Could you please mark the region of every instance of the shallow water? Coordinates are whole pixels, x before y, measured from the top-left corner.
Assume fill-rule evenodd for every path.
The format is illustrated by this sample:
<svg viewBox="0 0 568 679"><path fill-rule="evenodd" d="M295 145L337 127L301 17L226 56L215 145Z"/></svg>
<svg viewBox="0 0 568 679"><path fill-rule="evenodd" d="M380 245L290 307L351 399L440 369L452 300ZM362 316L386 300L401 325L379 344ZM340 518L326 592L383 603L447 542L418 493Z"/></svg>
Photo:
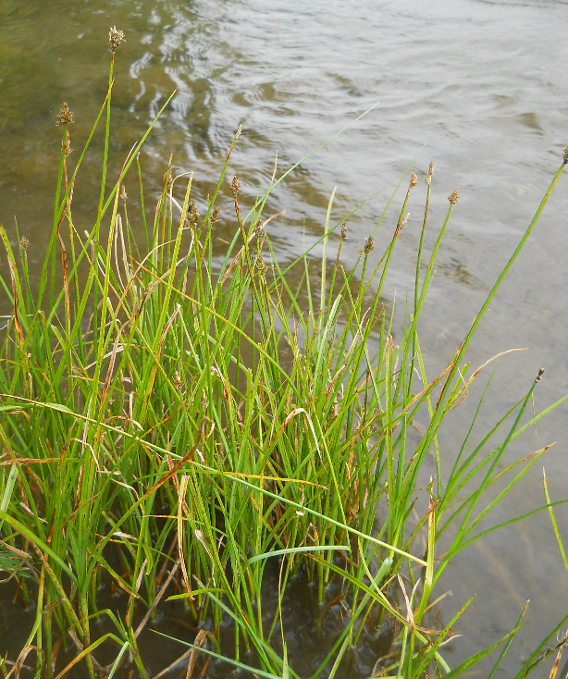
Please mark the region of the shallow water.
<svg viewBox="0 0 568 679"><path fill-rule="evenodd" d="M461 195L439 255L437 273L423 318L423 349L427 350L431 376L450 359L482 302L533 215L568 142L568 96L566 26L568 3L560 0L506 1L458 0L337 2L182 0L4 1L0 5L0 219L15 238L14 217L30 242L30 260L40 261L49 237L60 133L53 123L63 98L75 113L71 145L80 148L105 94L109 54L106 38L111 24L126 31L126 41L117 54L111 162L115 172L165 98L177 87L177 93L148 143L141 159L150 181L162 178L171 151L175 168L195 172L201 204L215 183L230 141L241 123L244 131L231 161L230 176L238 174L249 202L270 178L277 150L279 174L376 104L373 110L308 160L274 192L269 209L286 213L272 221L269 230L282 260L289 260L321 236L329 197L337 185L331 220L335 224L374 194L385 190L349 220L350 238L342 253L345 266L354 262L404 171L410 166L422 177L431 159L435 165L429 244L442 221L448 193L458 187ZM536 393L539 409L568 392L567 339L568 178L562 177L532 238L488 312L468 356L475 367L504 349L529 346L531 351L500 358L479 431L525 392L541 365L547 371ZM459 625L463 637L452 643L449 659L452 664L488 645L511 629L526 598L531 598L530 622L508 653L503 676L509 676L538 641L568 610L566 578L547 516L542 514L490 537L464 553L448 571L442 586L454 592L440 607L439 615L447 620L473 592L479 595ZM526 455L552 441L558 442L546 459L547 479L553 500L568 495L566 410L564 406L512 449L511 455ZM387 290L401 301L411 283L426 186L421 182L411 196L409 221L399 240ZM101 144L98 137L74 201L75 219L88 229L96 203ZM540 469L532 472L492 519L497 523L544 503ZM479 387L449 422L442 444L449 457L463 439ZM376 234L376 259L395 227L402 191ZM560 507L557 514L566 539L568 513ZM230 199L220 205L230 218Z"/></svg>

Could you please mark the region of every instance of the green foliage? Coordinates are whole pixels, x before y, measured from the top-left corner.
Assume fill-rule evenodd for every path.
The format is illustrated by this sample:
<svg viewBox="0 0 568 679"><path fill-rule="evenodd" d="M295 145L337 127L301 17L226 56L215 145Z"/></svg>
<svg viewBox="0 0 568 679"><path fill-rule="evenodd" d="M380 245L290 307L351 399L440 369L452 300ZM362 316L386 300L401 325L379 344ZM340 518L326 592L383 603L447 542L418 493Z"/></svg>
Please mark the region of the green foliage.
<svg viewBox="0 0 568 679"><path fill-rule="evenodd" d="M436 253L458 197L455 192L421 282L422 239L419 252L412 309L395 344L392 316L379 300L416 177L412 177L392 240L372 273L366 268L373 241L370 237L352 272L340 265L341 238L333 260L327 261L340 223L330 226L332 199L327 214L319 291L309 273L309 253L282 271L261 220L273 183L242 219L236 177L231 184L235 206L234 239L221 259L214 245L217 198L236 138L215 191L201 217L192 202L192 176L173 177L169 167L152 224L145 224L145 253L141 256L131 226L123 184L137 175L142 206L144 193L138 153L151 128L128 157L113 188L107 191L107 152L110 127L112 68L108 95L73 174L67 179L68 130L64 131L53 228L37 294L32 293L25 247L18 260L3 226L0 231L9 263L9 278L1 280L14 310L2 340L0 367L2 465L0 469L0 567L36 580L37 617L23 653L36 647L36 676L62 676L81 661L93 677L101 668L96 659L98 646L115 644L115 659L107 669L112 675L134 665L142 678L147 673L136 641L173 580L190 622L211 628L193 647L219 657L227 620L232 621L233 665L244 668L241 658L253 648L260 676L295 677L294 658L288 656L280 606L266 608L262 591L269 561L280 564L279 603L289 582L303 569L315 586L323 617L327 610L326 587L339 582L345 621L313 676L341 676L365 629L374 631L383 620L392 620L397 641L375 669L391 677L457 676L493 650L487 649L450 671L441 651L465 605L445 628L436 631L426 626L432 591L452 557L481 536L477 526L545 452L546 448L500 469L508 445L541 415L523 420L536 383L467 457L463 448L455 460L441 459L437 436L448 412L462 401L480 369L465 380L464 352L482 315L533 228L564 166L558 171L530 227L448 367L433 379L427 376L416 328L433 275ZM106 123L100 200L93 228L83 236L77 231L70 206L78 170L103 113ZM125 615L97 608L97 586L105 579L128 594ZM66 638L69 629L77 640L78 655L65 667L57 665L57 638ZM417 415L428 422L417 445L410 446L409 429ZM425 459L434 454L437 473L423 492ZM435 559L437 542L452 525L452 538L440 560ZM485 492L505 473L511 479L496 497ZM295 289L287 275L292 267L306 271ZM115 628L101 635L92 624L103 618ZM141 605L148 614L135 625ZM206 637L216 650L202 648Z"/></svg>

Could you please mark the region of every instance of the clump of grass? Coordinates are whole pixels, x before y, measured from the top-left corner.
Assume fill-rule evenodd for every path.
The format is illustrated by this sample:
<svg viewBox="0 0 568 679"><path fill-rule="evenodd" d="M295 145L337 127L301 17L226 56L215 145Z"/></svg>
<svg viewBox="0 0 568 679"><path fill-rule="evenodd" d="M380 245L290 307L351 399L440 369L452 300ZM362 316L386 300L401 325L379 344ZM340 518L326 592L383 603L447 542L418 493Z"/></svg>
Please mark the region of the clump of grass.
<svg viewBox="0 0 568 679"><path fill-rule="evenodd" d="M199 649L206 664L212 656L265 677L306 676L288 651L282 601L300 576L310 581L318 607L311 677L353 676L363 640L378 650L378 630L388 622L392 631L388 649L373 659L373 676L458 676L505 641L502 659L513 633L451 670L441 651L469 600L441 630L426 626L432 591L454 556L482 535L477 526L546 451L548 446L500 469L508 444L557 404L525 421L536 381L468 456L464 445L449 467L438 446L438 434L448 413L461 402L483 366L468 375L464 355L481 317L536 223L565 163L558 170L529 228L447 368L436 377L427 376L417 330L442 237L459 197L454 190L432 254L422 263L433 168L427 174L426 202L412 306L395 344L392 318L379 299L417 177L412 175L391 240L379 263L370 271L369 256L376 244L369 235L353 270L346 273L340 261L346 221L331 224L332 196L327 214L319 290L308 270L309 252L283 270L273 249L263 211L269 194L284 177L275 180L245 214L239 198L240 180L232 179L234 237L220 261L214 248L217 202L238 134L229 150L218 185L200 214L193 197L192 175L174 176L170 160L152 223L147 223L139 152L153 125L129 154L111 190L106 187L114 54L125 34L114 28L108 95L72 175L68 177L69 124L74 118L67 105L57 120L64 128L52 233L36 293L33 288L23 239L18 257L3 226L0 231L8 259L9 277L1 281L14 309L2 340L0 371L2 462L0 469L0 567L13 572L36 603L36 618L13 671L35 652L35 677L60 678L78 668L91 676L133 672L148 677L139 638L165 599L181 602L187 622L199 632L182 659L191 677ZM78 171L103 113L106 121L100 201L91 231L79 234L72 216L72 198ZM140 251L128 211L125 179L138 184L145 243ZM437 471L425 490L424 510L417 521L412 517L427 455L433 451ZM100 585L110 583L125 595L122 611L101 607ZM320 632L335 606L342 606L343 622L327 640ZM410 447L408 430L420 412L428 423L417 445ZM505 489L486 502L486 493L503 473L511 477ZM451 525L453 538L437 560L436 544ZM287 275L292 267L305 269L299 287L293 288ZM270 577L278 595L267 604L266 583ZM341 230L337 251L328 258L334 231ZM531 669L543 658L536 653Z"/></svg>

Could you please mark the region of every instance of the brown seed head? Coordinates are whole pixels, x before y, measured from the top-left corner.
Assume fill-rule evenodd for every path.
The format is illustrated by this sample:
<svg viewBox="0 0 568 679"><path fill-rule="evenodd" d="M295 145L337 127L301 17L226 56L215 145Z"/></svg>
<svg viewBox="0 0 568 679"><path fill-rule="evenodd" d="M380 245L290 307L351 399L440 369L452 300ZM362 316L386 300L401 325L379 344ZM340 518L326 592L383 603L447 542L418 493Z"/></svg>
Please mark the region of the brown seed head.
<svg viewBox="0 0 568 679"><path fill-rule="evenodd" d="M128 197L127 194L126 190L124 185L121 185L121 193L120 195L122 200L126 201Z"/></svg>
<svg viewBox="0 0 568 679"><path fill-rule="evenodd" d="M56 126L66 126L74 123L74 117L72 111L68 108L67 102L63 101L59 112L57 118Z"/></svg>
<svg viewBox="0 0 568 679"><path fill-rule="evenodd" d="M265 276L268 269L268 268L263 259L262 256L259 255L256 260L256 265L258 272L261 277Z"/></svg>
<svg viewBox="0 0 568 679"><path fill-rule="evenodd" d="M426 183L429 185L431 184L431 180L434 173L434 166L432 162L430 162L430 163L427 175L425 178Z"/></svg>
<svg viewBox="0 0 568 679"><path fill-rule="evenodd" d="M256 224L254 228L254 234L257 238L261 236L264 231L264 225L263 220L259 219Z"/></svg>
<svg viewBox="0 0 568 679"><path fill-rule="evenodd" d="M185 221L186 225L192 227L196 226L201 215L197 210L195 201L191 200L189 203L188 209Z"/></svg>
<svg viewBox="0 0 568 679"><path fill-rule="evenodd" d="M176 369L174 373L173 384L175 389L179 390L183 388L184 384L181 378L180 372Z"/></svg>
<svg viewBox="0 0 568 679"><path fill-rule="evenodd" d="M568 164L568 147L565 147L563 150L563 162L564 164Z"/></svg>
<svg viewBox="0 0 568 679"><path fill-rule="evenodd" d="M108 41L111 47L112 52L114 53L118 47L121 43L121 42L125 41L125 35L123 31L118 29L115 26L111 28L110 27Z"/></svg>
<svg viewBox="0 0 568 679"><path fill-rule="evenodd" d="M241 186L237 176L235 175L230 185L231 191L232 193L234 198L236 198L240 190Z"/></svg>
<svg viewBox="0 0 568 679"><path fill-rule="evenodd" d="M544 368L541 367L539 370L537 375L535 379L535 383L538 383L542 377L545 371Z"/></svg>
<svg viewBox="0 0 568 679"><path fill-rule="evenodd" d="M406 225L410 215L410 213L407 213L403 220L399 222L395 231L394 238L398 237L398 236L402 230Z"/></svg>
<svg viewBox="0 0 568 679"><path fill-rule="evenodd" d="M451 205L456 205L459 201L459 190L454 190L448 197L448 199Z"/></svg>
<svg viewBox="0 0 568 679"><path fill-rule="evenodd" d="M343 223L340 230L340 237L342 240L346 240L347 238L347 222L343 222Z"/></svg>
<svg viewBox="0 0 568 679"><path fill-rule="evenodd" d="M213 208L211 215L211 224L215 223L220 220L219 219L220 210L219 206L215 205Z"/></svg>
<svg viewBox="0 0 568 679"><path fill-rule="evenodd" d="M366 256L370 254L370 253L374 248L374 240L372 236L369 236L369 237L365 239L365 246L363 250L363 254Z"/></svg>
<svg viewBox="0 0 568 679"><path fill-rule="evenodd" d="M416 174L412 172L409 186L409 190L415 187L418 183L418 179Z"/></svg>
<svg viewBox="0 0 568 679"><path fill-rule="evenodd" d="M22 236L20 240L20 247L23 252L25 252L29 246L30 245L30 241L24 236Z"/></svg>

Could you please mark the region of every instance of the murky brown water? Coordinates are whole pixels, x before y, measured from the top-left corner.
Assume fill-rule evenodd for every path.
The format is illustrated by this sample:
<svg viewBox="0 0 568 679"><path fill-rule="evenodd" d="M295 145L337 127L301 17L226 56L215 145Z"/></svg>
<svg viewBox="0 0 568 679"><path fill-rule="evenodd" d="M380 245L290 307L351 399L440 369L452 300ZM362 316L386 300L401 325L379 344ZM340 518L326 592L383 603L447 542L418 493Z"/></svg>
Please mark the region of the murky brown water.
<svg viewBox="0 0 568 679"><path fill-rule="evenodd" d="M282 259L290 259L321 235L329 194L338 186L333 212L335 222L381 189L387 189L349 221L351 237L343 261L353 263L404 170L410 165L423 174L431 159L436 166L430 228L439 226L449 192L459 187L461 198L439 256L438 272L423 321L423 346L429 353L431 374L449 359L533 214L568 141L567 2L559 0L433 0L423 4L410 1L258 0L74 0L1 0L0 19L0 219L13 234L14 215L30 242L30 259L41 260L49 236L60 134L53 124L63 98L75 113L72 145L79 149L104 97L109 56L106 39L111 24L125 30L127 41L117 55L112 161L115 169L168 94L176 87L179 91L146 147L142 160L150 181L162 178L170 151L178 168L195 171L202 200L216 180L228 145L239 123L244 131L232 161L231 175L237 172L250 198L270 179L276 150L283 171L378 101L377 107L340 137L313 156L274 194L270 209L287 211L269 227ZM523 393L541 365L547 370L536 399L540 409L568 392L567 338L568 334L568 178L563 177L526 249L491 308L469 354L474 365L509 347L530 347L531 351L501 359L481 425L487 425ZM530 622L511 649L502 675L508 677L537 642L568 610L568 584L547 516L542 514L484 541L458 558L442 584L455 592L439 613L447 618L474 591L479 595L459 627L464 636L453 644L452 663L492 643L512 627L524 600L531 598ZM545 461L552 498L568 496L567 413L564 407L510 452L524 455L554 440L558 443ZM409 223L399 240L388 292L402 299L411 279L422 208L417 188L412 197ZM544 503L540 470L535 471L497 513L496 522ZM75 193L75 218L88 227L97 198L98 158L95 153L85 166L81 188ZM450 455L463 436L478 389L448 424L443 444ZM557 512L567 541L568 511L561 508ZM395 211L376 237L391 235Z"/></svg>

